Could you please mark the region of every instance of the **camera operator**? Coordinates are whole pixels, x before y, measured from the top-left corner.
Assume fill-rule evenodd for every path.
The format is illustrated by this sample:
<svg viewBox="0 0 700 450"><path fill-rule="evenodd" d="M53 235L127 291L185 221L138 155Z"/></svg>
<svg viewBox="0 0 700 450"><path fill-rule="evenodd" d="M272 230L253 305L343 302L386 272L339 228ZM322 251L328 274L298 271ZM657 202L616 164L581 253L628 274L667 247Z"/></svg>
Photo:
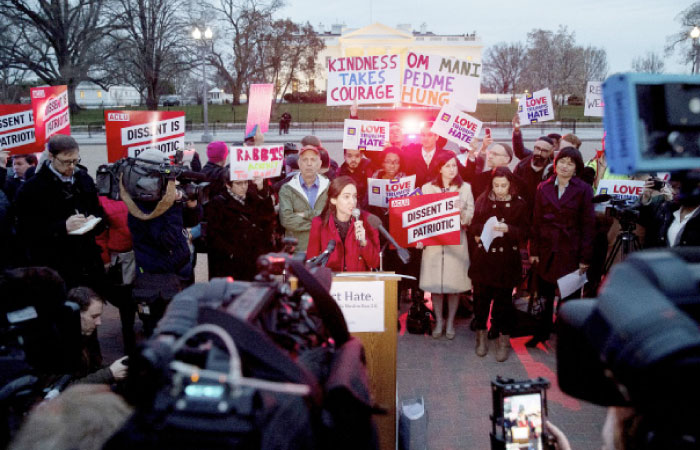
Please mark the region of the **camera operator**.
<svg viewBox="0 0 700 450"><path fill-rule="evenodd" d="M144 323L145 333L149 336L171 298L184 287L193 282L193 273L192 254L189 244L189 234L185 228L194 226L200 221L202 212L197 200L187 198L182 191L168 188L164 196L157 203L124 199L129 207L128 224L132 237L137 269L134 285L133 296L139 306L139 312ZM142 153L138 158L158 163L164 162L163 154L157 150L149 149Z"/></svg>
<svg viewBox="0 0 700 450"><path fill-rule="evenodd" d="M700 187L697 176L698 172L692 172L680 179L673 179L670 183L672 191L672 200L669 201L662 191L664 183L657 180L650 180L646 183L640 203L640 222L646 229L644 248L686 246L700 246L700 218L698 217L700 204Z"/></svg>

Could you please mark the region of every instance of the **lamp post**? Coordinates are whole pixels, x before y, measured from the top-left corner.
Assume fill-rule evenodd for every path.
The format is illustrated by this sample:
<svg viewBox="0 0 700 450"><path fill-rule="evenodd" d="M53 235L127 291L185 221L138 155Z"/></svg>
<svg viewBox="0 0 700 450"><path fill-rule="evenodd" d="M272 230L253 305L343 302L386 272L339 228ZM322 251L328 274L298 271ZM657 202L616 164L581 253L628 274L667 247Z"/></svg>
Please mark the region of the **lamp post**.
<svg viewBox="0 0 700 450"><path fill-rule="evenodd" d="M202 82L203 98L202 96L204 128L203 133L201 138L202 142L208 143L213 140L212 136L209 132L208 115L208 94L206 78L206 53L207 43L210 42L213 36L212 30L207 26L206 30L202 33L196 26L192 33L192 38L199 42L201 41L202 55Z"/></svg>
<svg viewBox="0 0 700 450"><path fill-rule="evenodd" d="M698 71L698 38L700 38L700 28L696 25L690 32L690 36L692 39L693 53L693 57L692 74L696 74Z"/></svg>

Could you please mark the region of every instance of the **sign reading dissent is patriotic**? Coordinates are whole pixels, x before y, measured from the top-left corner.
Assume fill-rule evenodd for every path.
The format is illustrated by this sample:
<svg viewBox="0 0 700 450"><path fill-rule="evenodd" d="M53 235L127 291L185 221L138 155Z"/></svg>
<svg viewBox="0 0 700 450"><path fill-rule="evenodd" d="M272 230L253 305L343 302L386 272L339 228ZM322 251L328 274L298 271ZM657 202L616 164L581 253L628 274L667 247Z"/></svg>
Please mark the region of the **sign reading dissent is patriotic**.
<svg viewBox="0 0 700 450"><path fill-rule="evenodd" d="M113 111L105 111L105 120L108 156L108 161L113 162L126 156L135 157L147 149L155 149L161 151L165 157L172 155L178 150L184 150L185 144L185 113L180 111Z"/></svg>
<svg viewBox="0 0 700 450"><path fill-rule="evenodd" d="M0 105L0 150L8 150L12 154L22 154L33 153L42 150L36 146L35 139L34 121L32 111L32 105Z"/></svg>
<svg viewBox="0 0 700 450"><path fill-rule="evenodd" d="M458 207L458 193L454 192L433 194L420 195L395 199L390 202L390 232L400 246L407 246L414 247L421 241L425 246L436 245L460 245L460 211Z"/></svg>
<svg viewBox="0 0 700 450"><path fill-rule="evenodd" d="M37 144L37 150L42 150L50 137L56 134L61 134L70 135L70 113L67 86L63 85L55 86L32 88L30 90L30 94L32 106L32 111L35 123L35 140Z"/></svg>
<svg viewBox="0 0 700 450"><path fill-rule="evenodd" d="M389 123L387 122L354 120L350 119L345 119L344 123L343 144L344 149L362 150L371 151L382 151L389 142Z"/></svg>

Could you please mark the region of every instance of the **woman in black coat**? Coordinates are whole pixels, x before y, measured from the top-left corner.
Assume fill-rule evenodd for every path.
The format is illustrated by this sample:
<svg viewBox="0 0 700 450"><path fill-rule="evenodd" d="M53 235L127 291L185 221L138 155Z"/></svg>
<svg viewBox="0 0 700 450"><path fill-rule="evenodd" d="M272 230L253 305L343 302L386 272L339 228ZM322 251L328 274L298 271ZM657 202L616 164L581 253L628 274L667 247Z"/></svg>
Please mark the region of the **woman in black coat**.
<svg viewBox="0 0 700 450"><path fill-rule="evenodd" d="M225 192L214 197L205 207L207 245L209 250L208 256L209 278L232 276L236 280L252 280L257 273L256 262L258 256L271 250L272 229L274 222L274 210L269 190L263 183L263 178L256 178L253 182L245 181L227 181Z"/></svg>
<svg viewBox="0 0 700 450"><path fill-rule="evenodd" d="M537 264L538 286L539 293L545 300L544 319L540 328L532 339L525 344L532 347L548 339L552 327L553 303L558 279L578 269L583 273L588 269L592 256L592 247L595 219L592 201L593 192L591 186L577 177L583 170L583 163L579 151L572 147L567 147L559 152L554 162L555 175L539 185L536 194L530 238L530 263Z"/></svg>
<svg viewBox="0 0 700 450"><path fill-rule="evenodd" d="M497 361L501 362L507 359L510 347L509 336L514 320L512 297L513 288L520 282L522 271L520 249L520 244L525 238L527 231L528 214L525 200L518 195L514 176L506 166L494 169L490 187L477 199L474 217L470 230L476 242L469 271L474 287L475 328L477 335L475 352L479 356L485 356L488 351L486 324L493 299L493 307L491 329L498 337L496 355ZM494 238L487 250L480 238L486 223L491 217L495 217L498 223L488 225L496 231L503 232L503 236Z"/></svg>

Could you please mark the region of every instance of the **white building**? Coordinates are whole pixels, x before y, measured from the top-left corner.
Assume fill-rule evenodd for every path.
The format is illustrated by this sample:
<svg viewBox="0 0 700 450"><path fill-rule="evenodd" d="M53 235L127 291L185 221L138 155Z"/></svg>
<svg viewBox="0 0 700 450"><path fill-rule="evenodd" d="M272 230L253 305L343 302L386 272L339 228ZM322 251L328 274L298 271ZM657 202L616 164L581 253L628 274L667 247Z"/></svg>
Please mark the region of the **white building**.
<svg viewBox="0 0 700 450"><path fill-rule="evenodd" d="M89 109L100 108L126 106L136 106L140 104L141 98L140 94L135 88L128 86L112 86L107 90L93 83L87 82L81 82L76 88L75 96L78 106Z"/></svg>
<svg viewBox="0 0 700 450"><path fill-rule="evenodd" d="M233 101L233 94L228 94L223 90L218 88L214 88L208 91L208 102L211 104L215 104L219 105L226 104L231 104Z"/></svg>
<svg viewBox="0 0 700 450"><path fill-rule="evenodd" d="M317 60L317 75L315 79L307 80L300 80L299 90L319 91L327 89L326 72L327 62L332 58L358 56L369 56L389 54L398 54L402 56L411 51L448 57L453 57L469 61L481 61L481 56L483 45L475 32L456 35L443 35L426 31L426 25L422 24L419 31L414 31L410 24L402 24L394 28L385 25L381 23L374 23L365 27L357 29L350 29L338 24L332 26L330 31L323 30L323 25L319 25L319 31L318 35L324 42L326 46L319 54Z"/></svg>

